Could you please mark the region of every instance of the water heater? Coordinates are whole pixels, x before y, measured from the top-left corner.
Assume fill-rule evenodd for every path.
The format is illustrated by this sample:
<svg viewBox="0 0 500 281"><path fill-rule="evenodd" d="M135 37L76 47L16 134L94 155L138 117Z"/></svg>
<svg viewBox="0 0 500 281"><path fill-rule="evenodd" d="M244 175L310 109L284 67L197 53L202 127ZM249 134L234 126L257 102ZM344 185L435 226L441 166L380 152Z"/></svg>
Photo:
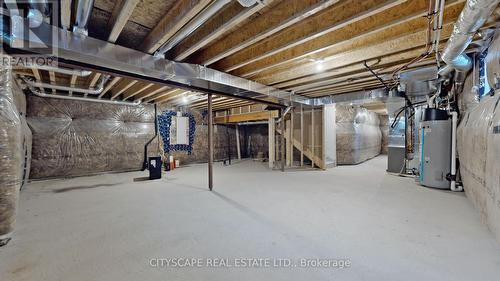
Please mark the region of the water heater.
<svg viewBox="0 0 500 281"><path fill-rule="evenodd" d="M420 159L419 180L420 184L429 187L444 189L450 189L450 183L447 179L447 175L451 172L451 144L452 124L447 111L433 108L426 108L423 113L422 121L420 124L420 134L421 138L420 145L420 151L421 155Z"/></svg>

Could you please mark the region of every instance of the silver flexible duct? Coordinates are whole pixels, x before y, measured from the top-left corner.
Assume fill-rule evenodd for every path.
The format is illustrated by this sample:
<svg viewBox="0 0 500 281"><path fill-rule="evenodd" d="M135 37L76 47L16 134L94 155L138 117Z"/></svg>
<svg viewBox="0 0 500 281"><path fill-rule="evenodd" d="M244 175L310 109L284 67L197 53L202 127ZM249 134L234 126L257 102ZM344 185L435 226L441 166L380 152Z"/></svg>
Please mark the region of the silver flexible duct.
<svg viewBox="0 0 500 281"><path fill-rule="evenodd" d="M94 4L94 0L78 0L78 5L76 14L75 23L72 31L87 36L88 32L87 28L91 13Z"/></svg>
<svg viewBox="0 0 500 281"><path fill-rule="evenodd" d="M454 29L446 45L441 58L446 62L447 65L459 71L466 72L472 68L472 60L464 52L471 42L475 34L478 30L486 21L495 9L500 0L468 0L464 8L454 26Z"/></svg>

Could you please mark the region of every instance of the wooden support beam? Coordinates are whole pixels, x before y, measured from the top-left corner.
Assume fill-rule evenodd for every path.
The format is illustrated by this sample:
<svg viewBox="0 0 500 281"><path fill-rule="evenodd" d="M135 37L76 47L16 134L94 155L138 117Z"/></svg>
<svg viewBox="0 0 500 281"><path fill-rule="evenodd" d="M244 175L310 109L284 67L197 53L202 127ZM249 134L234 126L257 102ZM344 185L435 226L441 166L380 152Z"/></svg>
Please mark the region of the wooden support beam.
<svg viewBox="0 0 500 281"><path fill-rule="evenodd" d="M140 93L135 96L130 95L126 95L125 100L130 98L134 97L135 100L142 100L146 98L150 97L162 92L171 89L165 86L154 84L154 85L147 90L147 91Z"/></svg>
<svg viewBox="0 0 500 281"><path fill-rule="evenodd" d="M341 53L324 59L323 67L326 71L347 66L351 64L363 62L365 60L376 59L381 57L406 51L424 45L427 39L426 36L426 31L420 31L415 33L409 34L395 39L354 50ZM313 74L318 73L316 63L308 63L295 67L289 68L280 72L269 73L269 76L260 78L259 81L265 84L273 84L307 76ZM450 35L453 28L453 23L444 25L441 33L443 38L448 38Z"/></svg>
<svg viewBox="0 0 500 281"><path fill-rule="evenodd" d="M359 73L362 72L367 72L366 68L363 65L363 61L346 66L342 66L303 77L292 79L272 85L275 87L284 88L291 90L299 89L295 86L314 86L313 83L318 82L329 81L336 78L341 78L346 76L350 73L355 72ZM373 67L377 68L377 66L384 67L388 67L402 64L407 62L421 54L425 49L423 47L389 55L367 61L369 65L374 65Z"/></svg>
<svg viewBox="0 0 500 281"><path fill-rule="evenodd" d="M119 0L115 2L115 5L111 15L108 21L108 29L110 32L108 37L108 41L112 43L116 42L120 34L133 12L136 6L141 0Z"/></svg>
<svg viewBox="0 0 500 281"><path fill-rule="evenodd" d="M183 93L186 92L185 90L181 89L170 89L163 92L157 94L146 99L144 99L144 102L150 102L154 101L156 103L164 103L174 98L178 95Z"/></svg>
<svg viewBox="0 0 500 281"><path fill-rule="evenodd" d="M72 0L64 0L59 2L60 4L60 17L61 25L65 30L69 30L71 26L71 14L72 4Z"/></svg>
<svg viewBox="0 0 500 281"><path fill-rule="evenodd" d="M351 0L341 2L328 8L323 11L305 19L299 23L281 31L276 35L261 41L243 50L238 53L219 61L213 65L214 68L225 71L232 71L258 60L274 55L284 50L304 43L314 38L336 30L353 22L361 20L375 13L382 11L398 4L406 0L367 0L363 1Z"/></svg>
<svg viewBox="0 0 500 281"><path fill-rule="evenodd" d="M109 82L108 82L102 93L98 96L98 98L102 98L113 86L121 80L121 77L115 77Z"/></svg>
<svg viewBox="0 0 500 281"><path fill-rule="evenodd" d="M49 71L49 77L51 86L52 85L56 85L56 80L55 73L53 71ZM52 94L55 94L56 93L56 89L52 89Z"/></svg>
<svg viewBox="0 0 500 281"><path fill-rule="evenodd" d="M279 114L277 110L272 110L274 111L266 111L252 112L239 114L235 114L223 116L215 117L214 121L216 124L220 124L235 123L245 122L258 121L267 120L270 118L277 118Z"/></svg>
<svg viewBox="0 0 500 281"><path fill-rule="evenodd" d="M156 84L150 83L142 83L142 82L136 84L123 93L123 100L127 100L134 97L139 94L149 89L155 85ZM162 86L158 86L159 89Z"/></svg>
<svg viewBox="0 0 500 281"><path fill-rule="evenodd" d="M388 40L389 36L393 37L397 34L402 34L427 28L427 19L423 17L427 11L428 1L418 1L407 1L399 5L390 8L384 11L370 16L364 19L355 21L345 26L341 26L336 30L314 38L302 44L281 50L275 55L260 59L235 71L233 74L244 77L253 77L259 73L279 67L284 67L291 66L313 58L323 58L350 48L358 48L361 44L368 46L375 43L370 38L378 39L379 43ZM446 12L449 16L455 13L454 19L463 8L463 0L452 0L447 2Z"/></svg>
<svg viewBox="0 0 500 281"><path fill-rule="evenodd" d="M236 1L233 1L226 6L223 11L210 19L191 35L178 45L168 52L167 57L173 58L176 61L180 61L185 59L192 54L220 37L229 30L231 30L236 26L241 23L266 6L259 3L249 8L245 8ZM266 2L273 2L269 0Z"/></svg>
<svg viewBox="0 0 500 281"><path fill-rule="evenodd" d="M212 0L180 0L175 2L174 6L170 9L157 25L150 32L145 38L141 47L142 50L148 53L154 53L164 43L176 33L196 15L206 7Z"/></svg>
<svg viewBox="0 0 500 281"><path fill-rule="evenodd" d="M34 76L37 83L41 83L42 81L42 79L40 73L38 69L32 68L33 76ZM45 93L45 89L41 87L39 88L42 93Z"/></svg>
<svg viewBox="0 0 500 281"><path fill-rule="evenodd" d="M119 96L124 92L130 88L138 82L137 80L129 80L127 81L123 81L113 89L112 93L111 100L113 100Z"/></svg>
<svg viewBox="0 0 500 281"><path fill-rule="evenodd" d="M275 6L254 19L237 30L229 34L222 40L217 41L210 45L210 47L202 50L196 54L191 61L194 63L209 65L226 57L244 49L292 25L297 23L307 17L315 14L339 1L335 0L324 1L322 0L289 0L282 1Z"/></svg>

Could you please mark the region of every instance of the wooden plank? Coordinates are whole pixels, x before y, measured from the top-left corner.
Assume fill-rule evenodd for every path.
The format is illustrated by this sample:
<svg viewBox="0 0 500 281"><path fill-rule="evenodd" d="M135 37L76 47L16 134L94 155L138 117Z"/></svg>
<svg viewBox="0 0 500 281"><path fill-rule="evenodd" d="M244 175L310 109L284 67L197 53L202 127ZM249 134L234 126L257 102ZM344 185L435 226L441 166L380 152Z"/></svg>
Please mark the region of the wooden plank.
<svg viewBox="0 0 500 281"><path fill-rule="evenodd" d="M420 31L415 33L410 34L391 40L383 42L366 47L334 55L324 59L323 68L327 70L343 67L356 63L361 63L365 60L376 59L385 56L398 53L424 45L427 39L426 31ZM288 68L286 70L279 72L271 72L267 77L258 79L260 83L269 84L273 84L293 79L307 76L318 72L316 63L307 63L296 67ZM450 35L454 25L450 23L443 26L442 33L441 32L443 38L448 38Z"/></svg>
<svg viewBox="0 0 500 281"><path fill-rule="evenodd" d="M119 96L128 89L134 85L139 81L136 80L131 80L126 81L122 81L122 83L114 88L112 92L111 100L113 100Z"/></svg>
<svg viewBox="0 0 500 281"><path fill-rule="evenodd" d="M70 79L70 87L73 88L75 87L78 77L76 75L72 75ZM69 91L68 94L69 95L71 96L73 92L71 91Z"/></svg>
<svg viewBox="0 0 500 281"><path fill-rule="evenodd" d="M154 86L154 84L152 83L145 83L141 82L136 84L132 87L127 90L123 93L123 100L126 100L131 98L137 95L142 92L147 90Z"/></svg>
<svg viewBox="0 0 500 281"><path fill-rule="evenodd" d="M98 98L102 98L113 86L121 80L121 77L115 77L110 81L109 81L103 91L98 97Z"/></svg>
<svg viewBox="0 0 500 281"><path fill-rule="evenodd" d="M158 49L165 42L177 32L197 14L211 2L211 0L179 0L167 13L158 24L158 25L153 28L144 40L144 44L140 48L147 53L152 53Z"/></svg>
<svg viewBox="0 0 500 281"><path fill-rule="evenodd" d="M142 93L137 94L134 98L136 99L134 100L142 100L146 98L150 97L162 92L171 89L168 87L156 84L154 85L146 91ZM128 99L132 97L132 96L127 95L124 99Z"/></svg>
<svg viewBox="0 0 500 281"><path fill-rule="evenodd" d="M71 14L72 0L64 0L59 2L60 4L60 15L61 25L65 30L69 30L71 26Z"/></svg>
<svg viewBox="0 0 500 281"><path fill-rule="evenodd" d="M133 12L136 6L141 0L118 0L115 4L113 11L108 21L108 30L110 30L110 33L108 37L108 42L115 43L126 24Z"/></svg>
<svg viewBox="0 0 500 281"><path fill-rule="evenodd" d="M160 103L167 101L173 94L177 94L185 92L185 90L177 89L169 89L162 92L160 92L147 98L142 101L147 102L149 102L154 101Z"/></svg>
<svg viewBox="0 0 500 281"><path fill-rule="evenodd" d="M274 110L273 111L269 111L253 112L240 114L215 117L214 121L217 124L235 123L244 122L256 121L267 120L270 118L277 118L278 116L278 111Z"/></svg>
<svg viewBox="0 0 500 281"><path fill-rule="evenodd" d="M295 25L293 25L281 31L277 34L245 49L233 55L219 61L211 67L225 71L231 71L244 66L257 60L274 55L284 50L304 43L314 38L336 30L353 22L361 20L371 15L401 3L406 0L366 0L362 1L354 0L341 2L328 8L323 11L312 16Z"/></svg>
<svg viewBox="0 0 500 281"><path fill-rule="evenodd" d="M356 21L340 28L336 31L327 33L321 36L317 37L297 46L283 50L275 55L260 59L233 72L236 76L251 77L261 72L280 67L284 67L299 63L306 59L327 57L333 53L339 53L342 46L354 48L358 47L362 44L366 46L375 43L369 38L377 38L381 41L388 40L389 36L416 31L427 27L427 19L423 17L427 10L428 1L408 1L379 13L370 16L363 20ZM463 0L447 1L446 14L452 13L457 15L463 8Z"/></svg>
<svg viewBox="0 0 500 281"><path fill-rule="evenodd" d="M52 85L56 85L56 80L55 73L53 71L49 71L49 77L51 86ZM52 93L54 94L56 93L56 89L52 89Z"/></svg>
<svg viewBox="0 0 500 281"><path fill-rule="evenodd" d="M249 8L245 8L236 1L233 1L218 14L210 19L199 28L196 31L168 53L167 57L173 58L174 60L179 61L183 60L198 50L204 47L213 41L221 37L222 35L247 19L265 6L259 3ZM266 3L267 6L270 3Z"/></svg>
<svg viewBox="0 0 500 281"><path fill-rule="evenodd" d="M223 40L216 41L207 48L200 51L191 61L194 63L209 65L221 59L244 49L300 21L305 18L314 14L332 5L339 1L335 0L324 1L322 0L289 0L282 1L272 8L268 10L250 22L243 25L242 27L226 36Z"/></svg>
<svg viewBox="0 0 500 281"><path fill-rule="evenodd" d="M41 83L42 81L42 79L40 73L38 69L32 68L32 70L34 78L35 76L36 82ZM41 87L39 88L42 93L46 93L45 92L44 88Z"/></svg>

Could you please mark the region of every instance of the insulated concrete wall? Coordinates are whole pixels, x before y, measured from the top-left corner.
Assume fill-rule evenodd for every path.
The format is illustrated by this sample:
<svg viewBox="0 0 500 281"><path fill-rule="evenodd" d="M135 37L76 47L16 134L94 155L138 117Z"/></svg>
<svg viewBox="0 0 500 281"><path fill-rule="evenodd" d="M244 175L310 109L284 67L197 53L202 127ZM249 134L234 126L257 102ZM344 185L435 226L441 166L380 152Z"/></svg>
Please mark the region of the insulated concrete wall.
<svg viewBox="0 0 500 281"><path fill-rule="evenodd" d="M379 125L379 120L378 115L363 108L356 106L351 106L337 105L336 110L336 135L337 163L340 165L357 164L379 155L381 150L382 134Z"/></svg>
<svg viewBox="0 0 500 281"><path fill-rule="evenodd" d="M11 237L14 228L20 187L22 183L24 154L22 145L23 137L23 129L20 115L16 107L13 90L14 82L11 69L0 68L0 246L4 245Z"/></svg>
<svg viewBox="0 0 500 281"><path fill-rule="evenodd" d="M478 105L468 112L464 113L458 128L457 136L458 154L460 162L460 171L466 194L471 200L480 212L483 220L496 235L500 242L500 143L500 110L497 105L500 101L500 92L493 97L489 96L484 97Z"/></svg>
<svg viewBox="0 0 500 281"><path fill-rule="evenodd" d="M480 212L482 219L496 236L500 242L500 132L500 89L497 89L493 96L488 95L483 97L479 100L477 93L479 78L473 78L473 73L468 76L464 85L464 92L459 95L458 100L461 112L461 118L457 133L457 147L460 164L459 168L466 195ZM486 80L493 89L500 76L500 32L497 32L488 50L488 54L486 58Z"/></svg>
<svg viewBox="0 0 500 281"><path fill-rule="evenodd" d="M142 168L144 145L154 134L154 111L152 105L129 106L66 100L42 98L29 95L28 102L27 120L33 134L32 162L31 177L35 179L86 175L107 172L137 170Z"/></svg>

